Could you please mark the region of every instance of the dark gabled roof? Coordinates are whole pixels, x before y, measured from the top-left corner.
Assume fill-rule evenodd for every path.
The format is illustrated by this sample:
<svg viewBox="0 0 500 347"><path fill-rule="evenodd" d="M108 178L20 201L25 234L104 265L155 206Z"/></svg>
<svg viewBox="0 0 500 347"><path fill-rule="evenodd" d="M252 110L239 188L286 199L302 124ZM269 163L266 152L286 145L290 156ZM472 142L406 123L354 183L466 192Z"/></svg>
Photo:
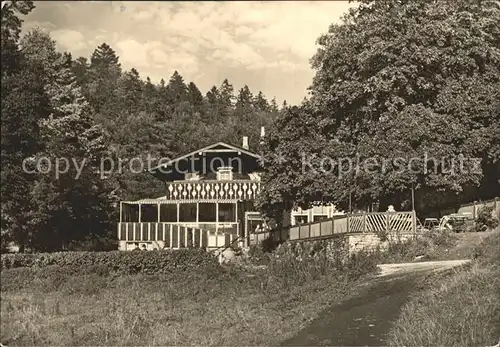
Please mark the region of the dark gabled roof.
<svg viewBox="0 0 500 347"><path fill-rule="evenodd" d="M157 166L151 169L150 172L154 172L157 169L161 168L165 168L173 164L182 160L193 156L199 153L205 152L210 150L217 151L217 147L225 147L226 151L228 150L232 150L236 152L240 152L259 160L262 159L260 155L251 151L247 149L242 148L238 146L231 145L224 142L218 142L213 144L191 152L171 160L166 163Z"/></svg>

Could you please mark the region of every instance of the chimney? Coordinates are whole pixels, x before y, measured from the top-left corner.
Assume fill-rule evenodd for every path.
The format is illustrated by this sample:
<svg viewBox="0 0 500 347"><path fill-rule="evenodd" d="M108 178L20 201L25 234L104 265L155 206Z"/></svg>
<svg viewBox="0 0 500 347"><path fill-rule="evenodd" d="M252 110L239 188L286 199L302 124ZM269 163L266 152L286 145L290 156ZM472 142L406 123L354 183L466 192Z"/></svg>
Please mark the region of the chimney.
<svg viewBox="0 0 500 347"><path fill-rule="evenodd" d="M265 135L265 127L263 126L261 126L260 138L260 142L263 143Z"/></svg>
<svg viewBox="0 0 500 347"><path fill-rule="evenodd" d="M246 149L247 150L249 149L248 138L247 136L243 136L243 141L242 148Z"/></svg>

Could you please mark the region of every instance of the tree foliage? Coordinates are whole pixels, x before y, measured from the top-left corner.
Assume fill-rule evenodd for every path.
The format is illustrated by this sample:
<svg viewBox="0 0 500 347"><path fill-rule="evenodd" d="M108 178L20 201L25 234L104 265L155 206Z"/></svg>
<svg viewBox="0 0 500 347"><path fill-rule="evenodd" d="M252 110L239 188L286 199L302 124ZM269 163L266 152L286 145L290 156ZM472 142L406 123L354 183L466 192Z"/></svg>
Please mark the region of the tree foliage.
<svg viewBox="0 0 500 347"><path fill-rule="evenodd" d="M270 134L266 148L269 171L264 190L274 191L274 200L267 199L263 203L291 200L308 206L319 199L318 195L327 196L327 200L347 209L350 195L356 205L365 206L379 200L381 210L392 204L400 208L410 208L410 194L412 185L416 190L417 208L423 210L469 198L498 194L499 155L498 146L500 115L499 108L500 92L500 5L496 1L466 0L425 1L364 0L346 15L342 24L331 25L328 33L318 39L319 49L312 59L312 66L316 71L311 88L311 98L293 115L310 120L316 132L308 134L309 138L300 140L291 132L301 133L297 128L286 126L292 115L289 110L276 125L279 130ZM300 166L301 156L294 155L295 145L308 157L330 158L333 163L324 170L306 170L289 174ZM458 170L460 156L481 159L481 170L475 170L473 161L465 162L465 170ZM282 163L271 157L275 148L282 148L290 159ZM284 183L281 176L275 176L277 170L297 177ZM370 172L364 167L355 171L358 162L366 163L372 161ZM395 161L410 163L412 158L420 159L400 168ZM449 173L452 158L456 160L455 173ZM439 160L437 164L425 161L426 156ZM347 160L351 160L354 170L347 170ZM310 146L314 140L326 147ZM485 191L494 182L496 190Z"/></svg>

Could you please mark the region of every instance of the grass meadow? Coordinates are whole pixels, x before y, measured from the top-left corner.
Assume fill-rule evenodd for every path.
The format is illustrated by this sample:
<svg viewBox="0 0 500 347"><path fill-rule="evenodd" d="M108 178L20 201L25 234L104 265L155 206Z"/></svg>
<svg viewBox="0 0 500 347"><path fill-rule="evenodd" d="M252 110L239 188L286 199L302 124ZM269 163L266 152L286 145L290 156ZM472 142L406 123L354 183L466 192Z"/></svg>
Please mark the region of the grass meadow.
<svg viewBox="0 0 500 347"><path fill-rule="evenodd" d="M219 266L202 266L159 274L115 274L99 267L49 265L42 267L23 267L2 269L1 314L1 342L7 346L54 345L123 345L127 346L148 345L275 345L290 337L326 307L354 293L356 288L375 268L375 263L369 260L352 263L345 268L339 269L324 257L313 257L299 260L290 254L269 258L266 266L239 264Z"/></svg>

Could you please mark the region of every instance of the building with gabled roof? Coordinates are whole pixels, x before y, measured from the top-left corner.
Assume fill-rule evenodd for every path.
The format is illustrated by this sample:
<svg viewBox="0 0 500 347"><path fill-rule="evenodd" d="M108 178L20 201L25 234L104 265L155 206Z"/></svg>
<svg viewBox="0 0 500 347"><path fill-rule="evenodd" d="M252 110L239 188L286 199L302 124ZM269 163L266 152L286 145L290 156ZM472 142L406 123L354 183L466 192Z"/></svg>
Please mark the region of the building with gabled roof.
<svg viewBox="0 0 500 347"><path fill-rule="evenodd" d="M262 224L262 218L254 206L254 202L260 192L262 167L261 156L249 149L248 138L244 137L241 147L219 142L191 152L154 167L149 172L165 183L165 195L157 198L148 198L135 201L121 201L120 206L120 220L118 224L119 249L124 250L134 249L138 243L145 244L148 249L195 247L217 248L238 240L244 245L249 245L251 233ZM290 223L305 223L324 218L330 218L335 212L334 206L319 206L309 210L292 212Z"/></svg>

